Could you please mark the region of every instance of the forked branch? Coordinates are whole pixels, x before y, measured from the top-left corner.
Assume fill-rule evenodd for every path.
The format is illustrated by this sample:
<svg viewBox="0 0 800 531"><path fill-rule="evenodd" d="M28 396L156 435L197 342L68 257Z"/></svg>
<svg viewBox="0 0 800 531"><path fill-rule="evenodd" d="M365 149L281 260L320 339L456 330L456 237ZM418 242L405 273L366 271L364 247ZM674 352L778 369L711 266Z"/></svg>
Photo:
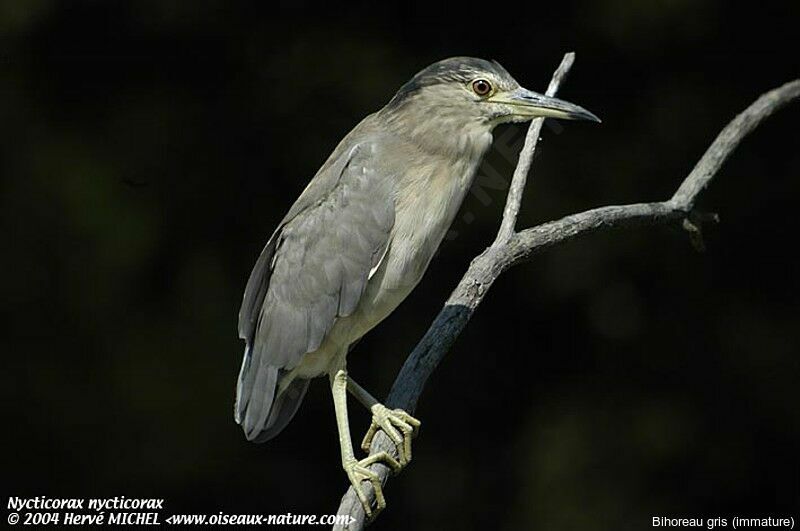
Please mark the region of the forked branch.
<svg viewBox="0 0 800 531"><path fill-rule="evenodd" d="M534 119L529 128L510 187L501 225L494 243L473 260L463 277L426 333L406 360L395 381L386 401L387 406L413 412L427 380L449 350L496 279L506 270L557 244L603 230L635 226L652 226L676 223L689 231L692 241L700 245L700 225L704 217L693 210L700 191L708 186L726 160L744 137L750 133L765 119L790 102L800 97L800 80L794 80L764 94L730 122L720 133L672 197L666 201L602 207L572 215L517 232L515 226L528 173L543 122L542 118ZM337 514L351 516L351 524L337 525L333 529L359 531L366 525L364 510L351 487L342 498ZM567 53L553 76L546 94L553 96L573 63L575 54ZM390 439L381 432L373 439L370 455L381 451L396 452ZM389 476L389 468L376 463L372 468L385 483ZM366 493L372 499L374 494L369 486Z"/></svg>

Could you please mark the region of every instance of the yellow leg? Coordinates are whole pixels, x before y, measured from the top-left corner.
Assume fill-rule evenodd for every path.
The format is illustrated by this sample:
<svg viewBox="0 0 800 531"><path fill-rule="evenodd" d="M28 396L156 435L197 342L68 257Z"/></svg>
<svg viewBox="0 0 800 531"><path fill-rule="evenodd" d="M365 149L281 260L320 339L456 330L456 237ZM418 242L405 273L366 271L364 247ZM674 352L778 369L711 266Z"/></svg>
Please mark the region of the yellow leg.
<svg viewBox="0 0 800 531"><path fill-rule="evenodd" d="M372 518L385 508L386 504L379 477L369 469L369 466L377 462L384 463L395 471L400 470L400 463L385 451L359 461L355 459L351 440L347 408L347 383L348 379L346 371L340 369L331 379L331 387L335 409L341 453L342 465L368 517ZM362 486L362 481L370 481L375 492L376 506L374 514Z"/></svg>

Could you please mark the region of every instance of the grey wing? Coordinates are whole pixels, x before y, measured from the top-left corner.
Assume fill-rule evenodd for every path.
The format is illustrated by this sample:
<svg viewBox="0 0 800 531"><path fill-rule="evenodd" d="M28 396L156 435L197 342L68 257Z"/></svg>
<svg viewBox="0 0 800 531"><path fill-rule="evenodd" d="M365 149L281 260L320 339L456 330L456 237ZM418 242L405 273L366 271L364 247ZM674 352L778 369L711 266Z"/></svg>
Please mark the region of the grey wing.
<svg viewBox="0 0 800 531"><path fill-rule="evenodd" d="M380 172L372 144L359 144L323 168L303 194L264 248L248 281L239 317L239 334L247 343L237 387L235 418L242 426L248 439L261 441L273 436L290 420L305 392L306 382L287 388L287 394L297 396L296 401L282 396L276 400L276 389L281 376L299 364L305 354L317 350L339 317L348 316L356 310L372 269L383 258L394 222L394 178Z"/></svg>

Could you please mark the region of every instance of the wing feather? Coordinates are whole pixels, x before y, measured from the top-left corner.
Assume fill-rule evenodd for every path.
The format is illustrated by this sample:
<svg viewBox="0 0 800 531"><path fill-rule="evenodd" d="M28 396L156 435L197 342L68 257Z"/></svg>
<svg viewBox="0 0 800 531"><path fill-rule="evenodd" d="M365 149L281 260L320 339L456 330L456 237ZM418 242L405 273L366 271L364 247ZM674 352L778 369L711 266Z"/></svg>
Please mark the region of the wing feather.
<svg viewBox="0 0 800 531"><path fill-rule="evenodd" d="M373 144L359 144L333 161L326 164L292 208L261 253L248 282L239 316L239 334L246 342L245 354L237 388L236 419L243 427L249 439L254 439L270 427L270 419L280 417L279 412L271 412L272 405L286 401L274 401L275 389L281 374L296 367L307 353L317 350L339 317L349 316L356 310L373 270L385 255L394 221L394 178L382 173ZM296 409L297 403L286 405Z"/></svg>

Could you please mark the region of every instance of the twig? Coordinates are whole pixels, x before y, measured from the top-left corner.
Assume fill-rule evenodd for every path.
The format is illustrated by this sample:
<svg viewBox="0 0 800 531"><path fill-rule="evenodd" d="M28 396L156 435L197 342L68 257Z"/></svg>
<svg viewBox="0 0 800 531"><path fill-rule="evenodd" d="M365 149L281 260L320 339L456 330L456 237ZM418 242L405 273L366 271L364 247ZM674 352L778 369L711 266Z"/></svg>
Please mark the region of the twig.
<svg viewBox="0 0 800 531"><path fill-rule="evenodd" d="M520 207L529 172L544 120L544 118L537 118L531 121L512 179L508 194L500 227L494 245L501 245L505 243L513 236ZM546 95L550 97L555 96L561 84L568 74L574 62L575 55L573 51L564 55L561 63L555 72L549 84Z"/></svg>
<svg viewBox="0 0 800 531"><path fill-rule="evenodd" d="M707 186L742 139L756 128L762 121L787 104L800 96L800 79L787 83L762 95L723 129L672 197L668 201L603 207L572 215L517 232L514 228L528 169L532 159L542 120L535 120L531 125L514 175L498 237L492 245L472 261L467 271L428 330L407 359L395 381L386 402L389 407L402 408L413 413L426 381L447 353L496 279L506 270L557 244L603 230L634 226L652 226L683 222L689 218L694 231L700 228L690 219L699 193ZM333 527L338 530L360 531L366 525L365 512L351 487L342 499L338 514L352 517L352 523ZM567 54L553 77L547 95L552 95L571 65L574 56ZM371 455L381 451L397 453L390 439L379 431L370 449ZM385 483L389 475L388 467L377 464L372 468ZM370 500L374 494L367 488Z"/></svg>

